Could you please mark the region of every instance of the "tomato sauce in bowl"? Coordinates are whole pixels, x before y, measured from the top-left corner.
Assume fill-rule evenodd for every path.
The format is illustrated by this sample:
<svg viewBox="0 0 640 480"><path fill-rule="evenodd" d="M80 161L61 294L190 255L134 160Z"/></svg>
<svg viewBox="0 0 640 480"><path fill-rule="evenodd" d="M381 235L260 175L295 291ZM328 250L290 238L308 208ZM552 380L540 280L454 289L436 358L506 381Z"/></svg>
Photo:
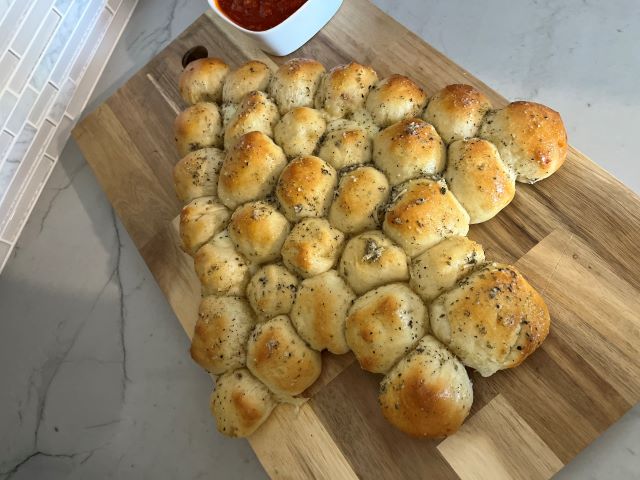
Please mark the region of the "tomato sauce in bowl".
<svg viewBox="0 0 640 480"><path fill-rule="evenodd" d="M224 15L236 24L248 30L260 32L268 30L278 25L295 13L307 0L215 0L217 5Z"/></svg>

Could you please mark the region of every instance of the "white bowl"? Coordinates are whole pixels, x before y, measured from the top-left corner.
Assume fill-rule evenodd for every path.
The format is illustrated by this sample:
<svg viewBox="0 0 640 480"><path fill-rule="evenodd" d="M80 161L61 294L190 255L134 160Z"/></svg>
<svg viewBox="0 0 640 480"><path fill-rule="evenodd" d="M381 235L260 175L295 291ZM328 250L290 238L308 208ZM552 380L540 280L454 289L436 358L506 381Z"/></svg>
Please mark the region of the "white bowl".
<svg viewBox="0 0 640 480"><path fill-rule="evenodd" d="M343 0L308 0L293 14L277 26L265 31L254 31L248 30L236 24L227 17L217 5L215 0L208 0L212 8L223 20L241 31L258 43L265 52L278 56L286 56L303 45L322 29L334 15L342 4Z"/></svg>

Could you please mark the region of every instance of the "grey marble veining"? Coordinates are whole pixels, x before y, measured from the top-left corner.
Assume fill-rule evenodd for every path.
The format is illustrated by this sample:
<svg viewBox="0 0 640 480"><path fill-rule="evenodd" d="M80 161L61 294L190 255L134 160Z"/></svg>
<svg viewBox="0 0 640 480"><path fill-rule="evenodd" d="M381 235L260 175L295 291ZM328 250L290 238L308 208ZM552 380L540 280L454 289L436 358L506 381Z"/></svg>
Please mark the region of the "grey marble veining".
<svg viewBox="0 0 640 480"><path fill-rule="evenodd" d="M69 142L0 279L0 453L0 479L170 478L264 478L265 474L245 441L226 439L217 433L207 407L212 382L189 360L186 337L125 230L121 226L75 143ZM631 153L631 141L638 118L639 94L633 87L640 70L637 45L640 41L639 5L634 2L531 2L526 4L504 1L471 2L465 1L374 0L376 4L480 78L510 98L528 98L548 103L563 113L573 144L638 191L640 187L639 165ZM206 9L205 0L141 0L97 88L89 110L107 96ZM635 408L564 469L557 478L596 479L631 479L640 477L640 408Z"/></svg>

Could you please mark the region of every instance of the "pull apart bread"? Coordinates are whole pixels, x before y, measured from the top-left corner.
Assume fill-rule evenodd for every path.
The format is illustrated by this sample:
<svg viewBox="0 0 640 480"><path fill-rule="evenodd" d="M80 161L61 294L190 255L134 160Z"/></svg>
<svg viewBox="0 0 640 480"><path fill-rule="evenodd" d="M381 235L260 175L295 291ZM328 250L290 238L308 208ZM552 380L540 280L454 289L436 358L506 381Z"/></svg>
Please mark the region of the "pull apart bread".
<svg viewBox="0 0 640 480"><path fill-rule="evenodd" d="M484 93L469 85L448 85L430 97L416 82L399 74L380 79L372 67L351 63L329 69L313 59L291 59L274 71L262 62L252 61L234 70L217 58L195 60L187 66L179 82L180 94L188 106L175 121L176 148L182 157L174 169L176 193L185 204L179 220L182 249L193 258L203 295L191 347L192 358L207 371L219 376L210 404L220 432L237 437L252 435L279 402L295 402L318 378L322 370L320 350L343 355L351 350L363 369L383 375L378 399L383 414L391 424L410 435L433 438L454 434L468 415L474 398L469 368L485 377L520 364L544 341L551 321L544 300L513 266L487 262L482 246L466 237L470 224L491 220L514 199L516 182L532 183L548 177L563 165L568 149L565 129L558 113L538 103L516 102L495 110Z"/></svg>

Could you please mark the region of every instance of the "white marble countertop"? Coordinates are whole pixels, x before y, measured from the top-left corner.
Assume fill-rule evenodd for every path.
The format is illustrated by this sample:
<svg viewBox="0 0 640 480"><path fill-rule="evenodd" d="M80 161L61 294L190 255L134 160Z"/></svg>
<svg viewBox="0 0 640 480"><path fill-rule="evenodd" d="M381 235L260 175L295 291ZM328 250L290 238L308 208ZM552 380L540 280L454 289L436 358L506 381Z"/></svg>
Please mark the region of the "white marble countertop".
<svg viewBox="0 0 640 480"><path fill-rule="evenodd" d="M217 432L206 407L211 381L187 356L188 342L171 310L101 190L73 140L67 146L0 280L0 479L116 478L120 479L265 478L264 473L246 441L224 439ZM640 70L640 3L634 0L599 2L585 0L512 2L506 0L466 1L375 0L376 4L506 97L539 100L562 112L573 144L638 192L640 188L640 165L631 149L640 119L640 90L636 86ZM95 106L205 10L205 0L141 0L93 97ZM596 479L640 479L640 410L637 406L558 474L557 478Z"/></svg>

